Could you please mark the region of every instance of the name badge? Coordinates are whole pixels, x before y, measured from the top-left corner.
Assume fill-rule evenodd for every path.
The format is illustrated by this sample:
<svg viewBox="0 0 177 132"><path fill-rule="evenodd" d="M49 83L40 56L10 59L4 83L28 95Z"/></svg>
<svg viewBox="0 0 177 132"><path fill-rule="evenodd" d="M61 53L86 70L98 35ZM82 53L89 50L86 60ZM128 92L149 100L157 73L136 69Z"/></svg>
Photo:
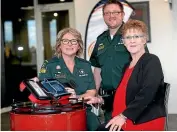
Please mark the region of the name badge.
<svg viewBox="0 0 177 132"><path fill-rule="evenodd" d="M119 40L118 45L120 44L124 44L122 38L120 38L120 42Z"/></svg>
<svg viewBox="0 0 177 132"><path fill-rule="evenodd" d="M56 73L55 76L55 78L66 78L66 75L62 73Z"/></svg>

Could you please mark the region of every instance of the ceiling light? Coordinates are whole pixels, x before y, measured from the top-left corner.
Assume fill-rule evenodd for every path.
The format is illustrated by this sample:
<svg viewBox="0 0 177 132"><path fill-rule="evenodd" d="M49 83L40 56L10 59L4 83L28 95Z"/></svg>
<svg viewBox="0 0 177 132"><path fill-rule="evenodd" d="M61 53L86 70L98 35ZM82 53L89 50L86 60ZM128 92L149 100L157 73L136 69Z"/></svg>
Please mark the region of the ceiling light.
<svg viewBox="0 0 177 132"><path fill-rule="evenodd" d="M58 13L56 13L52 14L56 17L58 16Z"/></svg>
<svg viewBox="0 0 177 132"><path fill-rule="evenodd" d="M20 22L23 20L20 18L17 20Z"/></svg>
<svg viewBox="0 0 177 132"><path fill-rule="evenodd" d="M18 49L18 51L22 51L24 48L21 46L19 46Z"/></svg>
<svg viewBox="0 0 177 132"><path fill-rule="evenodd" d="M60 2L64 2L66 0L60 0Z"/></svg>

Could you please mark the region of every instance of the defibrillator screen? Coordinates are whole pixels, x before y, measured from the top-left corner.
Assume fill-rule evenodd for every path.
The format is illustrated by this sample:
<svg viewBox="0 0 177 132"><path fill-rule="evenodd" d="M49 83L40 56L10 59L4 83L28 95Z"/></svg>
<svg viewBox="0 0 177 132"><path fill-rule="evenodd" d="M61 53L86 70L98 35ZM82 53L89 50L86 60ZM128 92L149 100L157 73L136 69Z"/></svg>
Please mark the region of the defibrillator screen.
<svg viewBox="0 0 177 132"><path fill-rule="evenodd" d="M47 96L38 84L34 81L29 81L29 83L40 97L41 96L47 97Z"/></svg>
<svg viewBox="0 0 177 132"><path fill-rule="evenodd" d="M64 92L65 91L63 87L59 85L57 84L59 83L53 82L49 83L58 91L56 92Z"/></svg>
<svg viewBox="0 0 177 132"><path fill-rule="evenodd" d="M45 80L40 83L44 86L44 90L48 93L51 93L52 95L56 97L57 96L59 96L64 95L69 93L65 90L65 89L63 85L56 80L51 81Z"/></svg>

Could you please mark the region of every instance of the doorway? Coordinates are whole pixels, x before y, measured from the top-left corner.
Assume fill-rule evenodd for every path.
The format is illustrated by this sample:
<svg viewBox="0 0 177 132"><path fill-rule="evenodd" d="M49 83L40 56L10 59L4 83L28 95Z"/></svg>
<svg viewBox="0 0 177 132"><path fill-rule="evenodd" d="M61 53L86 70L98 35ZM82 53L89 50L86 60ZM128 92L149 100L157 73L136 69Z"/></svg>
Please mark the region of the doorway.
<svg viewBox="0 0 177 132"><path fill-rule="evenodd" d="M65 2L67 3L51 4L47 4L39 5L35 3L34 4L36 25L36 29L37 43L36 49L37 69L38 73L42 65L44 61L44 60L52 58L52 57L54 53L54 49L56 42L56 37L58 32L62 29L66 27L75 27L74 10L74 3L72 2Z"/></svg>

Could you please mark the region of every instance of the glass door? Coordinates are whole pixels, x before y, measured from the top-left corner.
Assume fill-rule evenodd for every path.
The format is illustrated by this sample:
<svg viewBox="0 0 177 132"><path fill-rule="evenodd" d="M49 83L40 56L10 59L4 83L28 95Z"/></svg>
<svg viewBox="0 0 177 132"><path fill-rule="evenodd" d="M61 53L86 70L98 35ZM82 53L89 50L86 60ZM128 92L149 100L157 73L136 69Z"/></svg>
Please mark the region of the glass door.
<svg viewBox="0 0 177 132"><path fill-rule="evenodd" d="M57 33L62 29L66 27L75 27L74 18L74 6L73 2L67 2L69 3L53 4L38 5L34 3L36 5L35 8L36 29L37 41L37 69L39 73L40 68L43 63L44 60L49 59L53 56L54 52L54 50L53 50L56 43L56 41Z"/></svg>
<svg viewBox="0 0 177 132"><path fill-rule="evenodd" d="M59 31L64 28L67 27L69 27L69 15L68 10L64 10L62 11L58 11L46 12L42 12L42 13L43 35L44 52L44 60L49 59L53 56L54 52L54 48L56 43L56 39L58 31Z"/></svg>

